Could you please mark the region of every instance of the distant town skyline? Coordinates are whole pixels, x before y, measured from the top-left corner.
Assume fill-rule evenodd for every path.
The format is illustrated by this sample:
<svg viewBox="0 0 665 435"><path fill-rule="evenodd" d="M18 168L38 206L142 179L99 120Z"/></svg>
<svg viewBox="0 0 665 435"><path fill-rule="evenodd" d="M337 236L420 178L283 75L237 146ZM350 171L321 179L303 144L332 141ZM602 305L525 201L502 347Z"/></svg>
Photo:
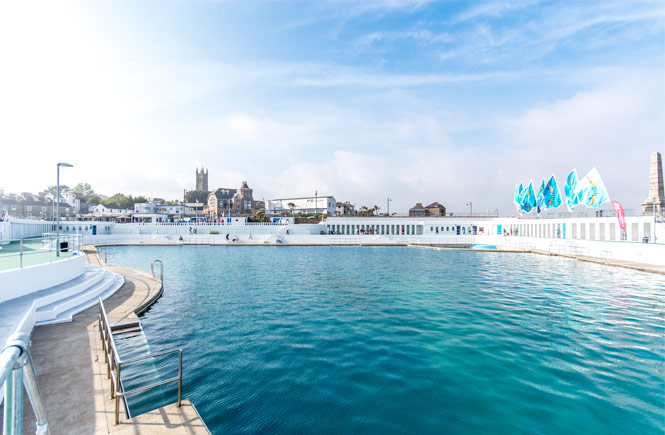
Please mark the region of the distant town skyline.
<svg viewBox="0 0 665 435"><path fill-rule="evenodd" d="M121 193L175 199L194 187L196 167L210 168L209 189L249 182L257 199L314 195L314 191L356 204L386 206L386 198L392 198L390 210L404 213L417 202L439 202L452 212L465 212L470 200L476 213L499 209L502 214L514 214L513 193L517 183L539 182L555 173L560 183L574 167L580 176L596 166L612 198L637 211L648 195L650 154L665 151L665 11L662 1L592 2L432 2L423 0L378 2L177 2L4 2L0 7L0 88L1 149L0 186L5 192L38 191L55 184L56 162L63 161L75 165L61 170L61 183L72 186L84 181L106 196Z"/></svg>

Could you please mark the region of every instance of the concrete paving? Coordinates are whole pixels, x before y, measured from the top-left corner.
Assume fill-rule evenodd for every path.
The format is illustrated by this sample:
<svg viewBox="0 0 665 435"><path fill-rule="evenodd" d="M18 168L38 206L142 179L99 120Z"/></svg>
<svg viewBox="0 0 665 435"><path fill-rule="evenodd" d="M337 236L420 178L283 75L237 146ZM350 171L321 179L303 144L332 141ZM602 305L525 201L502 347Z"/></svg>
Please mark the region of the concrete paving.
<svg viewBox="0 0 665 435"><path fill-rule="evenodd" d="M107 378L97 321L98 310L95 306L75 316L73 322L34 328L32 339L32 353L39 385L46 405L51 434L208 434L208 430L194 407L188 400L183 400L180 409L175 404L129 419L121 412L120 424L114 425L115 401L110 399L110 382ZM135 313L158 298L162 290L162 283L148 274L137 270L117 267L108 267L112 271L125 276L125 285L104 302L110 322L115 323L139 320ZM24 431L29 434L36 426L31 407L26 397L24 404ZM89 263L105 266L94 247L86 247L86 253Z"/></svg>

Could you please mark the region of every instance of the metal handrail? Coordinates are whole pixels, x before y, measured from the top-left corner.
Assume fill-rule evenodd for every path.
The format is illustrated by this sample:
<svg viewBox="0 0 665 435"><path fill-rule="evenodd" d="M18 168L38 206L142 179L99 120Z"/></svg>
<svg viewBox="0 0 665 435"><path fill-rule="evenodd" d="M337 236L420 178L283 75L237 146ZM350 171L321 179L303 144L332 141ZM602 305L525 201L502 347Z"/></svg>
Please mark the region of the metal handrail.
<svg viewBox="0 0 665 435"><path fill-rule="evenodd" d="M610 258L612 258L613 254L613 252L608 250L604 250L602 251L601 252L601 261L603 264L607 264L608 263Z"/></svg>
<svg viewBox="0 0 665 435"><path fill-rule="evenodd" d="M42 245L41 249L31 252L24 252L24 239L17 239L3 240L2 242L19 242L19 251L15 253L2 253L2 257L6 258L15 257L19 258L18 268L24 268L24 259L26 256L43 254L47 250L49 254L48 263L54 262L53 253L59 250L58 249L54 242L52 247L47 238L49 233L46 233L41 237ZM80 255L82 252L82 235L64 235L60 237L61 241L68 241L67 256L65 257L69 258L75 255ZM38 238L28 238L33 240Z"/></svg>
<svg viewBox="0 0 665 435"><path fill-rule="evenodd" d="M107 379L111 379L111 399L115 399L115 425L119 424L119 402L122 397L127 414L129 415L126 400L127 396L145 391L163 385L178 381L178 391L177 406L181 407L182 381L182 349L175 349L151 354L126 360L121 360L118 353L113 336L113 330L119 326L121 330L134 327L138 322L127 322L115 325L111 325L108 319L106 311L101 298L99 298L99 313L98 318L100 333L105 359L107 366ZM120 376L121 367L133 363L178 352L178 376L174 378L159 382L130 391L124 391ZM163 265L162 267L162 277L163 275Z"/></svg>
<svg viewBox="0 0 665 435"><path fill-rule="evenodd" d="M31 344L26 333L18 333L11 336L5 347L0 354L0 384L4 383L5 390L3 428L3 434L21 434L23 430L23 387L25 389L36 418L36 434L50 434L46 410L41 395L30 351Z"/></svg>
<svg viewBox="0 0 665 435"><path fill-rule="evenodd" d="M151 264L151 269L153 277L156 277L154 267L155 263L159 263L160 265L160 279L162 282L163 284L164 278L163 280L164 268L163 263L161 260L157 259L155 260L153 260Z"/></svg>

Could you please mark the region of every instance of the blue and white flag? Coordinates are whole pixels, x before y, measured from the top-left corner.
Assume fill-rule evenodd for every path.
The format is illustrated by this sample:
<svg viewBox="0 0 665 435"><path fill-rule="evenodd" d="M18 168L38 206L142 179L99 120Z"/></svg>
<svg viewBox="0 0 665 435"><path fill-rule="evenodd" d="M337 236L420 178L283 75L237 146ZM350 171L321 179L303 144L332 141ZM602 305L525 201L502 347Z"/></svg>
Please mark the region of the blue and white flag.
<svg viewBox="0 0 665 435"><path fill-rule="evenodd" d="M577 176L576 169L573 169L569 175L567 176L564 188L566 199L566 204L568 209L571 214L574 208L579 204L578 192L577 188L578 182Z"/></svg>
<svg viewBox="0 0 665 435"><path fill-rule="evenodd" d="M587 206L585 207L595 208L604 203L610 201L609 195L599 174L595 166L584 178L580 179L577 187L578 195L578 203Z"/></svg>
<svg viewBox="0 0 665 435"><path fill-rule="evenodd" d="M544 195L545 209L551 209L561 207L562 201L558 186L556 179L554 175L551 176L545 187Z"/></svg>
<svg viewBox="0 0 665 435"><path fill-rule="evenodd" d="M523 190L523 186L521 182L516 188L515 194L514 197L514 201L516 205L518 211L521 215L522 210L521 209L521 195Z"/></svg>
<svg viewBox="0 0 665 435"><path fill-rule="evenodd" d="M528 213L536 206L536 197L534 192L532 180L529 184L522 192L521 204L523 212Z"/></svg>
<svg viewBox="0 0 665 435"><path fill-rule="evenodd" d="M545 180L543 179L540 186L539 191L536 197L536 201L537 213L540 214L540 212L546 209L545 202L544 194L545 188Z"/></svg>

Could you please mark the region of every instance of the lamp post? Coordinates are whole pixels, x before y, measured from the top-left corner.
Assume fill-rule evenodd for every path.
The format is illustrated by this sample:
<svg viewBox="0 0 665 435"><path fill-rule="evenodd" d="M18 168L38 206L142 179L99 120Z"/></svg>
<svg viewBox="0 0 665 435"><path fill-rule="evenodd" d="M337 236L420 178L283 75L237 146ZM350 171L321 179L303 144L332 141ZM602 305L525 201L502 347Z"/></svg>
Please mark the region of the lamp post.
<svg viewBox="0 0 665 435"><path fill-rule="evenodd" d="M315 191L315 218L318 217L318 191Z"/></svg>
<svg viewBox="0 0 665 435"><path fill-rule="evenodd" d="M472 212L472 203L470 200L466 205L470 207L470 215L472 218L473 213Z"/></svg>
<svg viewBox="0 0 665 435"><path fill-rule="evenodd" d="M59 212L60 194L59 175L59 171L60 167L73 167L73 165L63 162L57 163L57 180L56 215L56 256L60 257L60 248L59 231L60 233L59 224Z"/></svg>
<svg viewBox="0 0 665 435"><path fill-rule="evenodd" d="M391 201L392 201L392 199L388 197L387 200L387 215L389 218L390 214L390 210L389 206Z"/></svg>

